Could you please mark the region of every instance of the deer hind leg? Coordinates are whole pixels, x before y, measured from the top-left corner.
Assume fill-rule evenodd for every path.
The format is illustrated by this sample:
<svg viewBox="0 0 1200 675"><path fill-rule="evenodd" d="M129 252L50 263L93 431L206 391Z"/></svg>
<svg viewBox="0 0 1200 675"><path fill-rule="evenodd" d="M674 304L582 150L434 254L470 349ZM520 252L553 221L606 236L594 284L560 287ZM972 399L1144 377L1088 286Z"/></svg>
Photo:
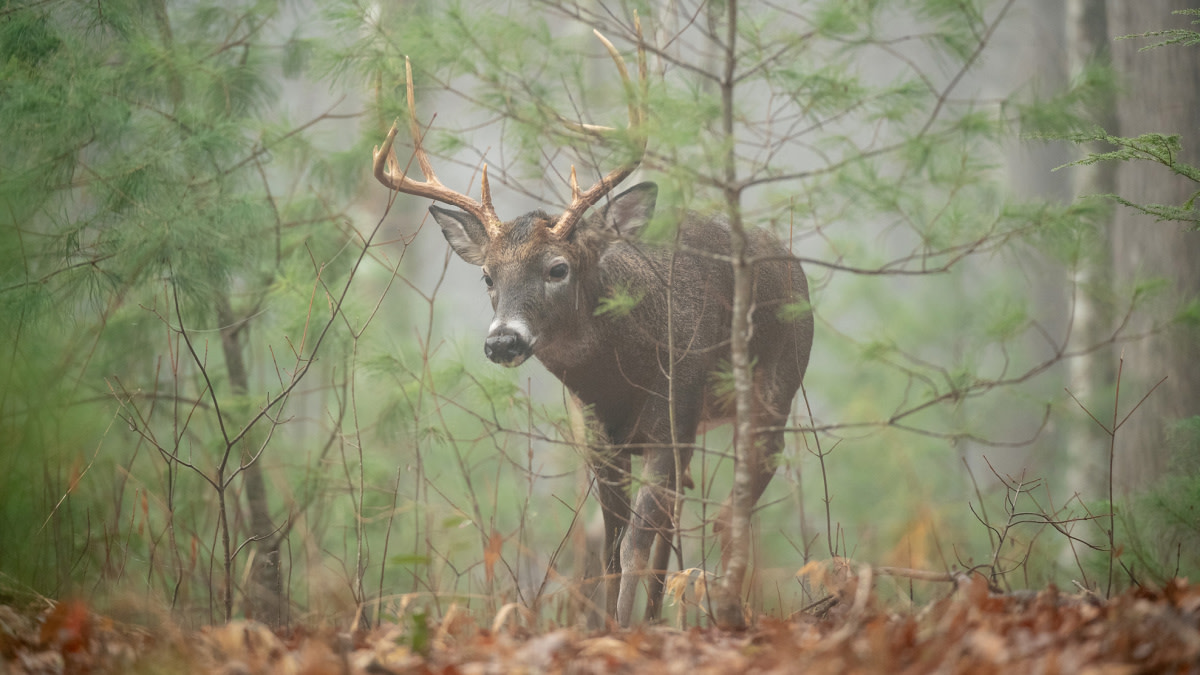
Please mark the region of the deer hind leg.
<svg viewBox="0 0 1200 675"><path fill-rule="evenodd" d="M780 429L786 426L788 413L795 388L787 381L781 383L777 377L771 377L760 370L756 375L756 393L752 419L754 434L751 445L752 479L750 486L749 504L756 504L768 486L777 468L779 455L785 444L784 432ZM732 551L730 526L732 515L732 494L723 504L714 525L714 532L719 536L722 554L722 568L726 568Z"/></svg>
<svg viewBox="0 0 1200 675"><path fill-rule="evenodd" d="M661 616L666 573L670 563L670 555L673 549L673 534L675 530L676 524L672 518L670 533L660 533L656 540L653 559L651 565L649 583L645 613L645 620L649 622L658 620Z"/></svg>
<svg viewBox="0 0 1200 675"><path fill-rule="evenodd" d="M749 496L751 504L756 504L772 479L775 472L778 455L783 446L783 433L769 432L756 435L753 461L755 465ZM732 494L723 504L714 525L714 531L720 538L723 568L727 565L731 552L731 539L730 526L732 515Z"/></svg>
<svg viewBox="0 0 1200 675"><path fill-rule="evenodd" d="M645 613L645 621L652 622L659 620L661 616L666 575L670 565L670 555L675 549L675 537L679 524L676 518L679 514L675 512L673 503L671 511L672 518L666 531L660 533L656 540L653 559L651 563L649 583ZM679 476L684 491L695 487L688 464L684 464Z"/></svg>
<svg viewBox="0 0 1200 675"><path fill-rule="evenodd" d="M751 350L760 364L754 371L754 395L751 413L754 438L750 446L754 465L749 497L751 505L756 504L770 482L777 468L779 456L785 445L785 435L782 430L786 425L796 393L800 388L809 357L808 349L811 342L811 320L809 318L807 343L805 337L805 327L798 324L787 326L788 339L765 341L762 336L786 328L778 325L766 325L751 344ZM731 539L729 529L732 513L732 494L724 503L714 524L714 531L719 535L722 552L722 568L726 568L731 552ZM803 273L796 269L800 277L797 283L803 285Z"/></svg>

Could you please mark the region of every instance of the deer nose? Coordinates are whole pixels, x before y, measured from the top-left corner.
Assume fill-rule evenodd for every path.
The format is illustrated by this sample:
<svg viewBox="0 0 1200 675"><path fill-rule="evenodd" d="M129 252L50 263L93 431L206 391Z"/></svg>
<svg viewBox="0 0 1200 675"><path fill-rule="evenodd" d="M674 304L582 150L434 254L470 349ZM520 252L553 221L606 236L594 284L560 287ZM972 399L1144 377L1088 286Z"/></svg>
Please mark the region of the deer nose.
<svg viewBox="0 0 1200 675"><path fill-rule="evenodd" d="M487 357L495 363L510 367L515 367L527 359L532 352L533 343L522 331L516 330L508 326L500 326L491 332L485 341L484 350Z"/></svg>

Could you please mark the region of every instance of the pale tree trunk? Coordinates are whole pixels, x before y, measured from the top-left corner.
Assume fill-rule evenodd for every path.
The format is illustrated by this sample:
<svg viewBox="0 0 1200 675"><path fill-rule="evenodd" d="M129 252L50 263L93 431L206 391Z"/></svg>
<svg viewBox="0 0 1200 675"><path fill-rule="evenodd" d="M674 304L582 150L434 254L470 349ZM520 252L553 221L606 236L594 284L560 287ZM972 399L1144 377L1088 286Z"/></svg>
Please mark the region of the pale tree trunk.
<svg viewBox="0 0 1200 675"><path fill-rule="evenodd" d="M752 418L753 388L749 349L751 298L751 271L746 254L746 236L741 210L741 197L734 147L734 93L737 58L736 48L738 9L736 0L727 0L726 32L724 46L724 70L721 81L722 118L727 150L725 163L724 194L730 226L730 244L734 280L732 305L731 362L735 394L734 483L730 501L730 518L728 524L728 550L724 552L725 568L721 582L715 593L715 612L718 625L727 628L740 628L745 626L741 597L750 549L750 520L753 504L753 486L758 465L756 461Z"/></svg>
<svg viewBox="0 0 1200 675"><path fill-rule="evenodd" d="M1200 353L1195 332L1175 326L1150 338L1116 348L1124 353L1124 372L1120 384L1122 415L1163 376L1168 378L1117 434L1114 472L1115 488L1123 495L1143 489L1167 472L1170 458L1166 432L1170 425L1184 418L1200 414ZM1112 60L1124 87L1117 103L1117 134L1126 137L1151 132L1182 135L1183 151L1180 161L1200 165L1200 57L1195 47L1172 46L1138 52L1149 40L1118 40L1112 43ZM1137 279L1158 278L1167 281L1167 290L1145 303L1130 331L1137 332L1148 329L1153 321L1167 320L1182 304L1200 297L1200 235L1174 222L1159 223L1126 207L1117 209L1112 235L1113 272L1118 288L1128 288ZM1126 162L1118 166L1116 193L1133 202L1180 205L1189 199L1198 186L1172 175L1157 165ZM1181 0L1108 0L1109 32L1113 37L1167 28L1190 28L1191 17L1171 15L1171 11L1192 7L1195 3Z"/></svg>
<svg viewBox="0 0 1200 675"><path fill-rule="evenodd" d="M1090 257L1080 261L1072 274L1074 325L1072 329L1072 350L1102 343L1109 336L1113 319L1105 301L1096 297L1097 288L1111 280L1112 256L1109 246L1111 221L1100 225L1098 250ZM1107 433L1078 410L1080 422L1067 436L1068 462L1065 477L1068 491L1090 498L1104 493L1108 473L1107 450L1110 442ZM1075 78L1090 63L1104 64L1110 61L1108 22L1104 0L1068 0L1066 25L1068 73ZM1095 411L1096 395L1115 381L1116 369L1109 351L1100 350L1069 361L1069 386L1072 393ZM1116 164L1102 162L1071 169L1073 198L1115 193ZM1094 112L1095 122L1105 129L1115 130L1116 124L1113 96L1106 96ZM1083 148L1088 152L1101 152L1109 150L1095 143Z"/></svg>

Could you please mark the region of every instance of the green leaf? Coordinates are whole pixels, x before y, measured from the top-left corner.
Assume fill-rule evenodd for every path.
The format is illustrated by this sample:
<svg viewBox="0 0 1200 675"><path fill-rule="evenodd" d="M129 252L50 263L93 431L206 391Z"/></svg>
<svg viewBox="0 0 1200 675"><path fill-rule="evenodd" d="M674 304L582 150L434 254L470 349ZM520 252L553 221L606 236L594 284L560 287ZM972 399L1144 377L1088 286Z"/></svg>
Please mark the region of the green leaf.
<svg viewBox="0 0 1200 675"><path fill-rule="evenodd" d="M594 312L595 316L610 315L617 317L628 316L641 302L645 296L645 291L632 292L625 286L619 286L614 288L609 296L600 298L598 305Z"/></svg>
<svg viewBox="0 0 1200 675"><path fill-rule="evenodd" d="M789 322L799 321L810 316L812 312L812 304L807 300L799 299L793 302L783 304L779 309L776 316L782 321Z"/></svg>
<svg viewBox="0 0 1200 675"><path fill-rule="evenodd" d="M1200 329L1200 298L1193 298L1177 313L1175 320L1193 330Z"/></svg>
<svg viewBox="0 0 1200 675"><path fill-rule="evenodd" d="M282 69L286 78L299 78L308 66L317 45L315 40L293 36L283 45Z"/></svg>
<svg viewBox="0 0 1200 675"><path fill-rule="evenodd" d="M409 640L412 651L423 656L428 656L432 646L432 642L430 638L426 611L414 612L411 616L411 631Z"/></svg>
<svg viewBox="0 0 1200 675"><path fill-rule="evenodd" d="M424 566L430 564L431 560L428 556L417 554L400 554L389 557L389 562L393 565L412 567Z"/></svg>

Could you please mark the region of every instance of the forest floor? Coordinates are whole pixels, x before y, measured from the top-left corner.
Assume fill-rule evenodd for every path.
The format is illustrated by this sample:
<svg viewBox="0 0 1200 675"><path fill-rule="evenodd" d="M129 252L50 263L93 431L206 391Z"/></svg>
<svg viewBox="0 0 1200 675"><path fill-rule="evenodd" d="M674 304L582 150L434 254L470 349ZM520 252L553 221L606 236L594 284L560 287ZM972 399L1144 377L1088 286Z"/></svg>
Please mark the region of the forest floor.
<svg viewBox="0 0 1200 675"><path fill-rule="evenodd" d="M281 635L249 620L190 632L163 626L131 626L95 614L82 602L43 603L41 609L0 606L0 675L67 673L181 673L301 675L433 673L640 673L700 675L706 673L1086 673L1098 675L1171 672L1200 673L1200 586L1179 580L1157 589L1141 587L1106 600L1088 593L1067 595L1051 586L1039 592L996 593L978 576L964 579L939 601L902 611L887 608L868 590L848 587L825 603L821 611L784 618L757 617L749 629L736 632L705 628L683 630L654 626L597 633L561 627L529 632L501 619L501 629L481 628L469 614L452 612L440 622L388 624L352 633L326 629L294 629Z"/></svg>

